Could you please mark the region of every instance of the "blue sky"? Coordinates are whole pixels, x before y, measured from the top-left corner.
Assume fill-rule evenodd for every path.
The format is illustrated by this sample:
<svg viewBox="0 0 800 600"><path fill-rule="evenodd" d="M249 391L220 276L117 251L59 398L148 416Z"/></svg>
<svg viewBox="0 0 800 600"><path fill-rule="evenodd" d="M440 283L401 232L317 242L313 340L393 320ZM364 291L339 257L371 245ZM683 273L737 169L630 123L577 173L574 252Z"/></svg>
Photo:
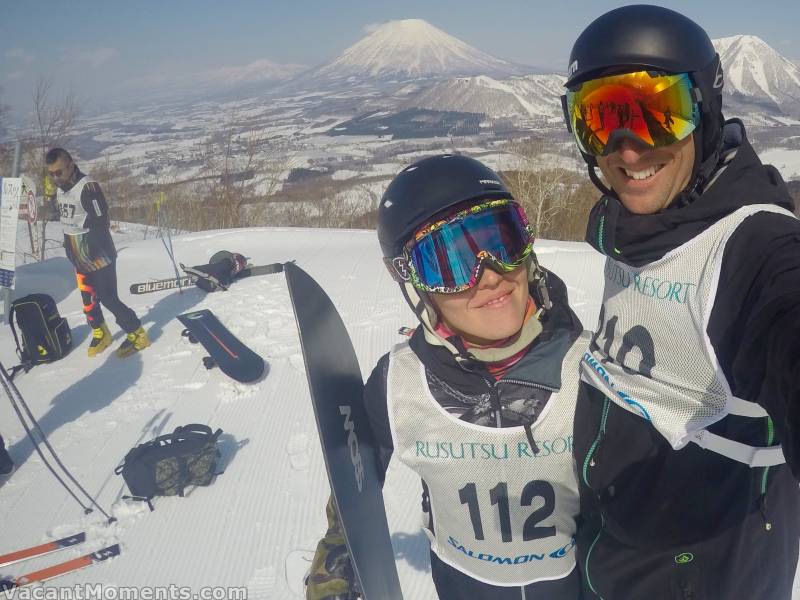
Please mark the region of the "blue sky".
<svg viewBox="0 0 800 600"><path fill-rule="evenodd" d="M178 74L246 64L264 58L280 63L318 64L329 60L366 35L368 26L394 19L421 18L469 44L501 58L559 71L565 68L572 41L589 21L611 8L627 3L602 0L468 0L336 1L304 0L286 1L136 0L123 3L117 0L25 1L2 0L0 32L0 101L11 105L18 119L30 105L31 92L39 76L51 78L55 96L71 90L87 108L97 108L116 96L125 82L157 73ZM740 1L698 0L662 3L698 21L714 37L742 34L756 34L789 59L800 60L800 37L796 34L800 19L799 0Z"/></svg>

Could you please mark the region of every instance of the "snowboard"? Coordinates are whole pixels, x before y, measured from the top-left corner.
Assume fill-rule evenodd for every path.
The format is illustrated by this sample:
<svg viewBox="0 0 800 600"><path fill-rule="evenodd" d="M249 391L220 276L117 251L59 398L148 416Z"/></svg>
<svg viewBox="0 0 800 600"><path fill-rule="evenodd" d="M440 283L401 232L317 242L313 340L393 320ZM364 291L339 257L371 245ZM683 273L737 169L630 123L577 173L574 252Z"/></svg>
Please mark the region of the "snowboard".
<svg viewBox="0 0 800 600"><path fill-rule="evenodd" d="M197 276L188 274L184 276L135 283L130 286L130 294L143 294L160 291L177 289L187 287L194 284L197 280ZM283 270L283 263L273 263L265 265L246 267L236 275L235 279L239 279L247 277L254 276L278 273Z"/></svg>
<svg viewBox="0 0 800 600"><path fill-rule="evenodd" d="M331 488L352 564L364 600L402 600L402 596L384 506L376 456L377 452L363 403L363 382L357 358L347 331L331 300L317 282L297 265L285 264L285 274L297 323L315 417Z"/></svg>
<svg viewBox="0 0 800 600"><path fill-rule="evenodd" d="M255 381L261 377L264 371L264 362L262 358L250 349L231 333L216 317L210 310L203 309L180 314L177 318L187 329L190 337L202 344L215 365L228 376L237 381L244 383L249 383Z"/></svg>

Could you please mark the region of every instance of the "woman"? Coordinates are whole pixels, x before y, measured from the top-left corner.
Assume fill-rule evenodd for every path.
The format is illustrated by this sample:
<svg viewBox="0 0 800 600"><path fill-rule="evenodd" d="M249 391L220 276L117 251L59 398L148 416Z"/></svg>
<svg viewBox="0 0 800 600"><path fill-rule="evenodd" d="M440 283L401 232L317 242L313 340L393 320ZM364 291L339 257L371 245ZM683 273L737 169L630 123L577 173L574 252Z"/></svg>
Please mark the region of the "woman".
<svg viewBox="0 0 800 600"><path fill-rule="evenodd" d="M384 471L393 453L422 477L422 505L431 546L431 573L440 599L576 599L581 595L573 548L578 508L577 481L571 446L579 361L588 343L576 314L568 307L565 284L539 266L532 249L533 237L524 214L496 173L476 160L462 156L444 155L424 159L404 169L390 183L379 205L378 234L385 263L421 324L411 337L379 360L365 387L365 402ZM329 531L318 545L307 584L308 600L353 598L357 592L336 512L328 502Z"/></svg>

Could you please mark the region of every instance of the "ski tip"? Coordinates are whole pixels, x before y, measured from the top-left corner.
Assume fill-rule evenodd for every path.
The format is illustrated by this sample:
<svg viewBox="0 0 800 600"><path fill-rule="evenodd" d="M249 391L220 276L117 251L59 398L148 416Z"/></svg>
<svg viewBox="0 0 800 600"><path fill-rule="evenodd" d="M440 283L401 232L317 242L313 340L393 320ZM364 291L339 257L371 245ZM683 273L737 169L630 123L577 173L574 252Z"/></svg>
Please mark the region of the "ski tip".
<svg viewBox="0 0 800 600"><path fill-rule="evenodd" d="M120 545L117 543L97 551L91 554L91 557L96 561L103 561L120 555L121 551Z"/></svg>

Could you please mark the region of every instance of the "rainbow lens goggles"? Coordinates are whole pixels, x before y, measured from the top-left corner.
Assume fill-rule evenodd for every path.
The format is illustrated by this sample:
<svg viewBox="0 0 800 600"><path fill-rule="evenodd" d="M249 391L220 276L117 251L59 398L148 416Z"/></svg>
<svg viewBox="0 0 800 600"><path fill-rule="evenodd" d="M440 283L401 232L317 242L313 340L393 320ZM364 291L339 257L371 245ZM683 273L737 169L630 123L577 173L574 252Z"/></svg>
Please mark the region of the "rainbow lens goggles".
<svg viewBox="0 0 800 600"><path fill-rule="evenodd" d="M699 95L688 74L668 74L651 71L639 71L630 73L606 76L584 82L567 91L562 101L566 121L582 153L594 156L603 156L614 150L617 142L623 138L632 136L654 148L667 146L686 138L700 123Z"/></svg>
<svg viewBox="0 0 800 600"><path fill-rule="evenodd" d="M496 270L505 273L520 267L532 253L534 236L521 206L511 200L492 200L457 212L447 218L430 224L418 232L407 246L402 256L386 260L391 265L390 270L398 281L410 281L414 287L422 291L440 293L456 293L473 287L478 281L487 262Z"/></svg>

